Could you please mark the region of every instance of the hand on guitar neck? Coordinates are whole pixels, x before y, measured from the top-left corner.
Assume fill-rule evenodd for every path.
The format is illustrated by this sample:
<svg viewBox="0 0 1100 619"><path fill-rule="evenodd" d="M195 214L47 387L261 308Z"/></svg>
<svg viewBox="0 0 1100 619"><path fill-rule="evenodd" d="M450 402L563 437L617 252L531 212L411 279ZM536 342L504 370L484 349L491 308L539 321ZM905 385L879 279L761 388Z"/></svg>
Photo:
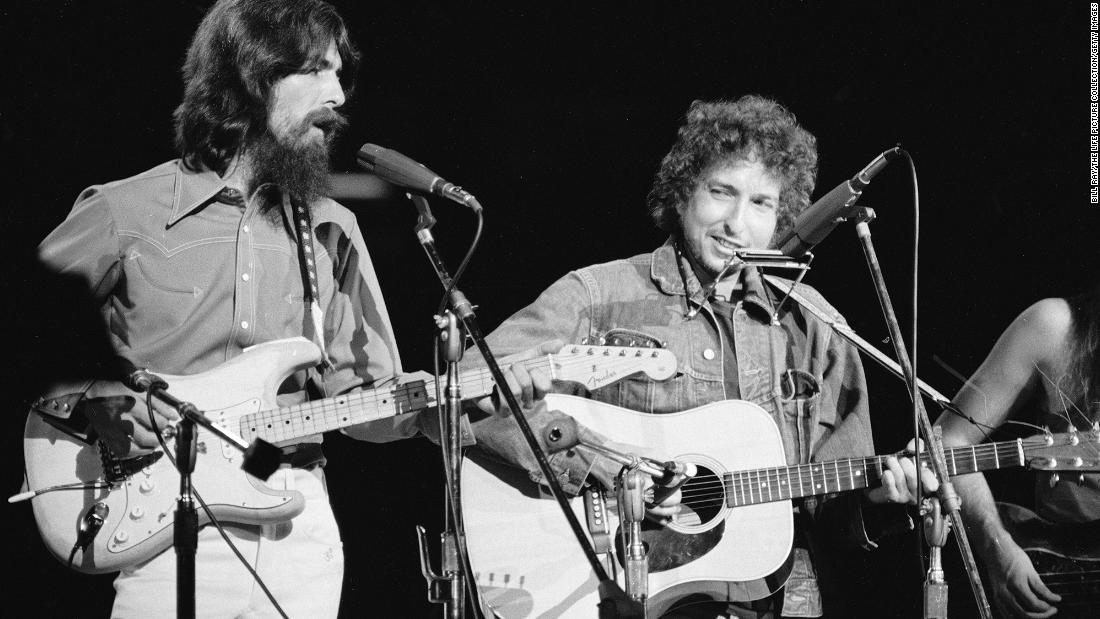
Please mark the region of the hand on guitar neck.
<svg viewBox="0 0 1100 619"><path fill-rule="evenodd" d="M881 485L865 490L865 495L870 502L878 504L892 503L905 504L915 504L917 495L917 468L912 457L904 456L889 456L884 460L886 467L882 474ZM919 471L922 495L930 495L938 490L939 484L932 470L922 464ZM917 443L918 447L914 449L914 441L910 440L903 454L914 454L924 451L923 440Z"/></svg>
<svg viewBox="0 0 1100 619"><path fill-rule="evenodd" d="M563 341L554 339L544 342L526 351L507 356L498 361L510 391L523 408L527 409L543 399L552 387L551 377L542 368L536 367L529 370L523 362L558 353L564 345ZM511 415L510 407L505 398L500 395L498 386L490 396L479 399L475 404L485 413L502 417ZM479 359L482 366L485 362Z"/></svg>

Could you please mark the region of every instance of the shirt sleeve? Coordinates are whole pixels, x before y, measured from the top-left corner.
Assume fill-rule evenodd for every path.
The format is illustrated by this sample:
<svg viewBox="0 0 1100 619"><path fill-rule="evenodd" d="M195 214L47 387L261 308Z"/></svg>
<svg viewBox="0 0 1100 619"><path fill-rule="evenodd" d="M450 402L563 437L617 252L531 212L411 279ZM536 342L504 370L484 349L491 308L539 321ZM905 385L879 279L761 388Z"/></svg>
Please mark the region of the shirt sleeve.
<svg viewBox="0 0 1100 619"><path fill-rule="evenodd" d="M331 366L323 372L319 382L325 397L367 387L378 388L396 384L403 371L389 315L371 259L359 226L353 223L350 227L348 238L340 247L335 260L333 292L326 309L324 328ZM406 414L345 428L344 433L360 440L385 442L413 436L417 433L415 414Z"/></svg>
<svg viewBox="0 0 1100 619"><path fill-rule="evenodd" d="M41 396L47 402L78 397L98 378L116 378L121 371L116 362L115 354L125 357L139 367L143 360L135 358L126 342L109 330L110 299L121 280L121 246L114 218L106 197L94 186L81 193L67 217L38 246L38 266L47 280L41 283L45 289L61 293L48 301L63 307L42 308L41 321L56 320L54 314L65 317L66 336L65 347L74 354L56 369L57 380L46 387Z"/></svg>
<svg viewBox="0 0 1100 619"><path fill-rule="evenodd" d="M120 275L120 244L116 226L105 198L93 187L82 192L66 219L39 244L39 258L46 267L59 275L78 275L85 280L96 302L102 305L118 283Z"/></svg>

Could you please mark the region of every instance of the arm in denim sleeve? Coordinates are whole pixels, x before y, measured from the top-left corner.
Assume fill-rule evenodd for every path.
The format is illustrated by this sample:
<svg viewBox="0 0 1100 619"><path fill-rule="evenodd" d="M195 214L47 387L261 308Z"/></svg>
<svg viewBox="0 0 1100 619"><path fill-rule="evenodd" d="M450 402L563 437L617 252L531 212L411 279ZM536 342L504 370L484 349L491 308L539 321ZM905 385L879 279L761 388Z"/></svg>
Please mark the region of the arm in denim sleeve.
<svg viewBox="0 0 1100 619"><path fill-rule="evenodd" d="M836 424L831 434L824 438L814 451L814 461L826 461L851 457L875 455L864 370L857 349L839 338L831 337L827 350L828 357L821 397L821 406L835 406ZM912 525L905 505L874 505L865 500L863 491L855 491L807 502L814 515L816 528L823 534L868 549L876 548L876 540L890 534L910 529Z"/></svg>
<svg viewBox="0 0 1100 619"><path fill-rule="evenodd" d="M589 335L592 322L593 293L576 273L570 273L554 283L531 304L517 312L486 337L489 347L503 369L507 368L504 357L529 350L548 340L559 339L567 343L574 343ZM482 450L501 461L525 469L532 480L542 482L542 473L515 420L510 417L491 416L473 423L475 439ZM594 457L576 448L548 456L551 466L566 493L577 493L590 471L606 484L614 467L602 457ZM561 414L547 409L544 403L540 403L527 412L527 419L541 442L541 431ZM472 349L467 352L466 368L485 365L479 351ZM586 440L601 441L607 440L582 427ZM555 391L570 392L576 385L556 384Z"/></svg>

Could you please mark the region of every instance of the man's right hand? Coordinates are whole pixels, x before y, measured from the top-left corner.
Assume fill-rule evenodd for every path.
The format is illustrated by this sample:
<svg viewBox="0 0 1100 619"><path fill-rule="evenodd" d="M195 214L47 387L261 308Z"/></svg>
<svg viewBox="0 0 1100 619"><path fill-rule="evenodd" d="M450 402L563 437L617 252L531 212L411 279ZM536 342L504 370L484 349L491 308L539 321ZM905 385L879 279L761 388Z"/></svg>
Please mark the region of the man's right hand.
<svg viewBox="0 0 1100 619"><path fill-rule="evenodd" d="M663 525L670 524L672 517L681 512L682 493L679 487L673 492L658 502L651 501L656 493L661 492L664 487L659 485L653 477L646 475L644 490L646 497L646 516L648 520ZM622 465L608 458L601 456L596 456L590 473L605 489L612 489L616 487L616 479L623 469ZM621 453L650 457L659 460L658 456L634 445L609 441L605 446ZM674 486L682 483L683 479L676 479Z"/></svg>
<svg viewBox="0 0 1100 619"><path fill-rule="evenodd" d="M88 419L99 437L116 455L125 456L135 452L143 452L159 447L159 442L150 421L143 395L130 391L119 383L97 382L88 391L78 406ZM157 428L161 431L180 417L172 410L161 410L154 405Z"/></svg>
<svg viewBox="0 0 1100 619"><path fill-rule="evenodd" d="M1058 611L1053 605L1060 601L1061 597L1053 592L1043 583L1030 559L1021 547L1007 536L1003 536L995 552L991 553L992 564L988 569L994 605L1006 616L1019 618L1040 619L1054 615Z"/></svg>

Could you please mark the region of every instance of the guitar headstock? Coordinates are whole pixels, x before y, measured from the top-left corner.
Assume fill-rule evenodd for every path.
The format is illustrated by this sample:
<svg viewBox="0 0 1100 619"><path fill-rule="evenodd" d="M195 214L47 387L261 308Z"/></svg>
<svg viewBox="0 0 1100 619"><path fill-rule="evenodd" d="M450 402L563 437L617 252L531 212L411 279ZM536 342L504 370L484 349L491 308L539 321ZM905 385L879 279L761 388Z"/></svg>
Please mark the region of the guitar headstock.
<svg viewBox="0 0 1100 619"><path fill-rule="evenodd" d="M1079 430L1070 432L1037 434L1022 441L1028 468L1036 471L1053 472L1100 472L1100 430L1095 427L1086 431Z"/></svg>
<svg viewBox="0 0 1100 619"><path fill-rule="evenodd" d="M675 355L670 351L661 348L587 345L568 345L552 356L552 369L554 378L582 383L591 390L610 384L634 374L643 373L652 380L666 380L675 374L677 366Z"/></svg>

